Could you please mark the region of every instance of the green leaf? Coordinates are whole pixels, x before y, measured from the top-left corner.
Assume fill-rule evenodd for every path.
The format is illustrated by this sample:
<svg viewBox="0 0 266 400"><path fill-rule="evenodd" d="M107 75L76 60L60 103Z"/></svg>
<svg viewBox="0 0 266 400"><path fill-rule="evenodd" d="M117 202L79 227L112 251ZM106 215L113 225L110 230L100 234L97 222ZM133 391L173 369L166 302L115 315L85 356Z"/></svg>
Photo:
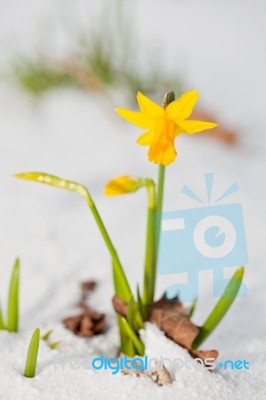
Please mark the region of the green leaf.
<svg viewBox="0 0 266 400"><path fill-rule="evenodd" d="M135 306L136 310L135 315L135 319L137 327L136 326L137 330L144 329L144 322L140 311L138 307L138 305L135 301Z"/></svg>
<svg viewBox="0 0 266 400"><path fill-rule="evenodd" d="M13 175L17 178L36 182L52 186L58 188L76 192L78 193L89 203L91 202L91 198L89 192L85 186L74 181L70 181L53 175L42 172L33 171L33 172L20 173Z"/></svg>
<svg viewBox="0 0 266 400"><path fill-rule="evenodd" d="M1 306L0 309L0 330L4 330L5 329L4 320L3 322L3 317L1 309Z"/></svg>
<svg viewBox="0 0 266 400"><path fill-rule="evenodd" d="M134 299L133 295L132 295L128 304L128 311L127 320L134 331L137 331L144 328L144 324L141 311L138 304Z"/></svg>
<svg viewBox="0 0 266 400"><path fill-rule="evenodd" d="M128 304L127 320L130 326L134 329L134 324L136 313L136 306L133 295L132 295Z"/></svg>
<svg viewBox="0 0 266 400"><path fill-rule="evenodd" d="M50 344L49 345L49 346L51 349L55 349L63 342L61 340L54 342Z"/></svg>
<svg viewBox="0 0 266 400"><path fill-rule="evenodd" d="M213 331L222 319L229 309L234 301L240 288L244 273L244 267L242 266L235 272L228 284L222 296L215 306L214 308L200 329L199 333L195 340L194 340L192 348L197 349L203 342Z"/></svg>
<svg viewBox="0 0 266 400"><path fill-rule="evenodd" d="M145 349L144 345L142 342L130 326L127 320L123 317L122 316L121 320L124 325L125 328L129 337L134 345L139 355L142 356L144 355Z"/></svg>
<svg viewBox="0 0 266 400"><path fill-rule="evenodd" d="M52 333L54 331L51 329L46 332L46 333L41 336L41 339L47 341Z"/></svg>
<svg viewBox="0 0 266 400"><path fill-rule="evenodd" d="M146 318L146 311L143 303L142 300L140 293L139 285L137 285L137 299L138 307L140 311L142 319L145 320Z"/></svg>
<svg viewBox="0 0 266 400"><path fill-rule="evenodd" d="M57 188L64 189L75 192L81 195L85 200L90 209L93 216L102 236L106 246L108 250L113 261L113 268L115 269L116 273L117 284L121 293L120 297L125 301L128 302L132 293L126 275L119 259L115 248L112 242L105 226L98 211L88 190L85 186L74 181L69 181L53 175L41 172L28 172L26 173L20 173L15 175L15 177L22 179L33 181L52 186Z"/></svg>
<svg viewBox="0 0 266 400"><path fill-rule="evenodd" d="M36 370L37 360L39 347L40 337L40 330L38 327L33 333L29 346L27 356L24 373L25 378L26 377L31 378L35 376Z"/></svg>
<svg viewBox="0 0 266 400"><path fill-rule="evenodd" d="M132 295L131 290L129 293L128 288L124 278L124 273L121 272L121 269L117 263L117 261L113 259L112 262L113 278L114 282L115 294L122 299L127 302L129 301Z"/></svg>
<svg viewBox="0 0 266 400"><path fill-rule="evenodd" d="M191 318L192 318L192 315L193 317L197 304L198 300L196 297L192 303L188 311L188 317Z"/></svg>
<svg viewBox="0 0 266 400"><path fill-rule="evenodd" d="M119 329L120 337L120 352L130 357L134 357L136 354L137 353L133 343L128 334L125 326L122 321L122 317L119 315L117 315L117 321Z"/></svg>
<svg viewBox="0 0 266 400"><path fill-rule="evenodd" d="M18 331L19 309L19 277L20 263L19 259L16 259L11 276L8 296L7 319L7 329L12 332L16 332Z"/></svg>

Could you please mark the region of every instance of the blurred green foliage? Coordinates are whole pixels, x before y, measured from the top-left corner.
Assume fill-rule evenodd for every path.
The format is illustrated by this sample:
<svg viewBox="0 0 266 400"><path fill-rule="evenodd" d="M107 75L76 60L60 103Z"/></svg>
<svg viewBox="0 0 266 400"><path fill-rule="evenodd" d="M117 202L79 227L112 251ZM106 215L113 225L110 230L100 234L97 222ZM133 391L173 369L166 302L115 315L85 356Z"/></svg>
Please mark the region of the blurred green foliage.
<svg viewBox="0 0 266 400"><path fill-rule="evenodd" d="M11 67L13 75L23 89L36 96L40 96L50 89L69 86L75 86L90 91L102 91L110 89L120 89L128 96L130 101L135 100L136 91L143 91L146 95L155 97L175 88L177 95L183 91L180 77L175 73L166 72L164 64L163 49L156 46L156 50L153 55L150 50L138 44L134 30L134 20L131 2L117 0L108 2L95 25L95 28L87 32L81 31L74 41L78 50L66 56L60 62L47 54L38 56L38 52L29 57L24 56L16 57L15 61Z"/></svg>
<svg viewBox="0 0 266 400"><path fill-rule="evenodd" d="M75 85L74 79L67 73L54 66L50 65L49 61L42 58L34 60L36 61L31 60L21 57L14 63L13 70L15 76L17 80L23 89L30 93L37 96L42 94L46 91L50 89L65 86L71 85Z"/></svg>

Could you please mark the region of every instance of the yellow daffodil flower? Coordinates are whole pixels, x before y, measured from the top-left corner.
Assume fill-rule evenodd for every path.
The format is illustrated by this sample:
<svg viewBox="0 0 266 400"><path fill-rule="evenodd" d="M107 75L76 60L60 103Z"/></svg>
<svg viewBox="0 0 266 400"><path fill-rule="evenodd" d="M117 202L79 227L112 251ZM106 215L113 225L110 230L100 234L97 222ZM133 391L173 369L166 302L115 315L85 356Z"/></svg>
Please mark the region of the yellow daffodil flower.
<svg viewBox="0 0 266 400"><path fill-rule="evenodd" d="M166 166L173 162L177 155L174 144L175 137L183 133L192 134L216 127L217 123L191 120L186 120L191 114L198 98L198 92L194 90L185 93L179 98L171 103L165 108L157 104L145 96L140 92L136 95L140 110L139 112L127 110L122 108L117 108L116 111L121 117L139 127L148 130L138 138L137 143L144 146L150 146L148 153L148 157L149 161Z"/></svg>
<svg viewBox="0 0 266 400"><path fill-rule="evenodd" d="M134 192L139 189L142 185L140 180L138 179L133 178L129 176L120 176L109 181L106 185L104 190L104 194L107 196L114 196L129 193Z"/></svg>

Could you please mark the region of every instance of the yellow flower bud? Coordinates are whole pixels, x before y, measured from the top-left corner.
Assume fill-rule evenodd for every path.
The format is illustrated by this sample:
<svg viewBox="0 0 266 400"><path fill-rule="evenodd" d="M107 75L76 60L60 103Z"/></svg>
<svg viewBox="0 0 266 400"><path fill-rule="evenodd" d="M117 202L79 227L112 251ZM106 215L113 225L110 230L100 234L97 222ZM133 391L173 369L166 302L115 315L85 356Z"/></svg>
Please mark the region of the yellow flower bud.
<svg viewBox="0 0 266 400"><path fill-rule="evenodd" d="M134 192L143 186L140 179L133 178L129 176L125 175L126 176L121 176L113 179L109 181L106 185L104 190L104 194L107 196L114 196L129 193Z"/></svg>

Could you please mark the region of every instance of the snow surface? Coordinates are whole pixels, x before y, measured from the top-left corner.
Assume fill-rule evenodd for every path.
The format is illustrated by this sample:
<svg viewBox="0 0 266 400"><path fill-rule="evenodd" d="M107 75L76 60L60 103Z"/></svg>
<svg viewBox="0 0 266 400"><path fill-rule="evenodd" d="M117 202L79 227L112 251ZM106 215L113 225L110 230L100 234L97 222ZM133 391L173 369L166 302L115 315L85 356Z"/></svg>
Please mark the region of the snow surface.
<svg viewBox="0 0 266 400"><path fill-rule="evenodd" d="M217 399L261 400L266 398L265 308L266 304L264 253L265 231L265 126L265 56L261 48L261 37L265 36L265 2L257 0L250 3L237 0L228 2L208 1L146 1L138 2L135 10L139 36L145 44L154 43L153 36L165 43L166 61L171 66L176 58L179 70L183 71L189 87L197 87L202 95L201 104L209 107L233 127L239 127L242 137L241 145L233 149L199 137L182 137L176 144L181 157L167 171L165 209L189 208L197 205L180 194L183 184L189 185L204 198L203 173L212 171L216 173L214 194L218 195L235 180L241 190L225 202L241 202L244 210L249 258L245 279L249 292L246 299L238 299L219 327L205 343L203 348L218 348L221 360L248 359L251 363L251 371L222 371L211 373L201 368L192 371L184 369L174 371L175 381L171 387L160 388L147 379L93 372L57 361L67 358L115 355L118 343L115 321L111 305L112 283L109 258L86 205L78 195L10 178L13 173L31 170L43 170L70 179L75 179L88 185L119 252L133 287L142 280L143 250L145 219L145 192L133 196L109 199L102 196L103 186L109 178L122 174L156 177L156 167L146 162L146 149L134 145L138 130L119 120L112 111L114 105L120 105L119 99L112 105L101 98L71 90L48 93L41 102L33 102L13 86L2 82L0 88L0 176L1 184L0 207L0 282L1 304L4 309L11 266L16 256L21 258L21 327L19 335L0 332L0 399L8 400L53 399L143 399ZM48 37L54 29L58 39L57 48L63 52L69 36L66 27L72 16L85 18L87 10L97 9L92 2L39 1L29 3L2 1L0 41L3 50L1 61L19 44L29 50L33 42L38 43L38 37L46 37L51 15L54 19ZM59 324L60 319L76 311L80 281L93 278L100 284L89 300L91 305L108 316L109 332L91 339L76 338ZM21 375L31 334L37 325L43 330L54 328L52 340L62 340L62 344L54 351L41 342L37 377L27 380ZM149 325L144 335L148 355L187 358L187 352L167 339L154 327ZM212 298L211 272L207 271L200 274L200 299L194 322L201 324L216 300ZM158 277L158 296L165 289L164 280ZM157 15L164 29L158 30ZM147 20L152 6L154 17ZM231 276L233 269L229 268L224 274Z"/></svg>

